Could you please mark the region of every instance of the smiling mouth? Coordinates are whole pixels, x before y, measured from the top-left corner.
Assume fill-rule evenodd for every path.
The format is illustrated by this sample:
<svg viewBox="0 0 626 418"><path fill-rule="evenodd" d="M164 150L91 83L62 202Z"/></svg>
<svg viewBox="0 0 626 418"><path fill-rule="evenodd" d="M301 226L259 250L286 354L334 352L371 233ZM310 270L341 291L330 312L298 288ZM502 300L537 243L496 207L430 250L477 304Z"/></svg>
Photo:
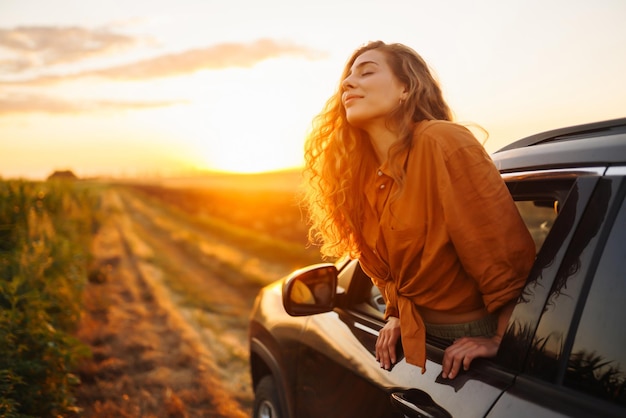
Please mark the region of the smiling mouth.
<svg viewBox="0 0 626 418"><path fill-rule="evenodd" d="M346 96L345 97L343 101L345 105L354 100L360 98L360 96L354 95L348 95Z"/></svg>

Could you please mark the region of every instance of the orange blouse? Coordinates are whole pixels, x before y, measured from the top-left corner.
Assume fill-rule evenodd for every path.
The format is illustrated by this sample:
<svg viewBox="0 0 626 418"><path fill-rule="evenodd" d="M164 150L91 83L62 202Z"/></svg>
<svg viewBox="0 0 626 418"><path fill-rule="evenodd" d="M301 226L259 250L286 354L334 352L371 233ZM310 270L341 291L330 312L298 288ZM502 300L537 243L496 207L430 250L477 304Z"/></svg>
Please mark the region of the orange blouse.
<svg viewBox="0 0 626 418"><path fill-rule="evenodd" d="M422 121L415 128L412 147L397 159L385 162L366 183L365 193L367 200L362 228L365 247L361 249L360 262L364 270L381 290L387 301L385 317L400 317L402 343L407 362L414 364L425 370L425 326L419 312L420 307L453 314L469 312L483 308L492 313L519 295L532 265L535 254L535 245L506 186L491 159L482 146L465 127L447 121ZM399 185L388 175L390 163L403 165L406 169L402 191L397 195Z"/></svg>

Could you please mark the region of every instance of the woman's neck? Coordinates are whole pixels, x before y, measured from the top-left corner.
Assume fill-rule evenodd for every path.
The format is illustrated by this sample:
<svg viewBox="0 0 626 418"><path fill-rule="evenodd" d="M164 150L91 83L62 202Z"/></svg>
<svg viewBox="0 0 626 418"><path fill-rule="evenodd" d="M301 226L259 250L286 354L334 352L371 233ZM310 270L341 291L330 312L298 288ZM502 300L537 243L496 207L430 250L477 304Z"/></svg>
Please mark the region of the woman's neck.
<svg viewBox="0 0 626 418"><path fill-rule="evenodd" d="M389 150L399 139L398 135L391 131L386 128L381 129L377 129L375 130L371 129L367 131L374 150L379 163L382 164L387 160L388 156Z"/></svg>

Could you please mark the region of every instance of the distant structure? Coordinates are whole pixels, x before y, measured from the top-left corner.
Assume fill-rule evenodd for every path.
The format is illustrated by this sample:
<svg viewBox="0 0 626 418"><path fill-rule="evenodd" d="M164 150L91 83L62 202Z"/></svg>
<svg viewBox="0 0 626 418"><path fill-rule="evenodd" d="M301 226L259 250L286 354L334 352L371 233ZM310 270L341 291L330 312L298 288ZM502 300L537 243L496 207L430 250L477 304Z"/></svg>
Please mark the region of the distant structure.
<svg viewBox="0 0 626 418"><path fill-rule="evenodd" d="M70 181L78 180L78 177L70 170L57 170L52 173L52 174L48 176L47 180L72 180Z"/></svg>

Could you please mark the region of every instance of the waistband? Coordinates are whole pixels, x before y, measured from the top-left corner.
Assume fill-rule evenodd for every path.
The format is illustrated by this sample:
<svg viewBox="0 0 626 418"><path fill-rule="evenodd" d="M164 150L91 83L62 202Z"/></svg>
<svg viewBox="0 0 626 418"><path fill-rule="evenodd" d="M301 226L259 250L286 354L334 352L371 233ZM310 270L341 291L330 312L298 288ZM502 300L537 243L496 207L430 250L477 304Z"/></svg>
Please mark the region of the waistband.
<svg viewBox="0 0 626 418"><path fill-rule="evenodd" d="M471 337L491 337L495 335L497 330L497 318L493 315L488 315L481 319L465 323L457 324L435 324L425 323L426 329L426 333L435 337L446 339L455 339L468 336Z"/></svg>

